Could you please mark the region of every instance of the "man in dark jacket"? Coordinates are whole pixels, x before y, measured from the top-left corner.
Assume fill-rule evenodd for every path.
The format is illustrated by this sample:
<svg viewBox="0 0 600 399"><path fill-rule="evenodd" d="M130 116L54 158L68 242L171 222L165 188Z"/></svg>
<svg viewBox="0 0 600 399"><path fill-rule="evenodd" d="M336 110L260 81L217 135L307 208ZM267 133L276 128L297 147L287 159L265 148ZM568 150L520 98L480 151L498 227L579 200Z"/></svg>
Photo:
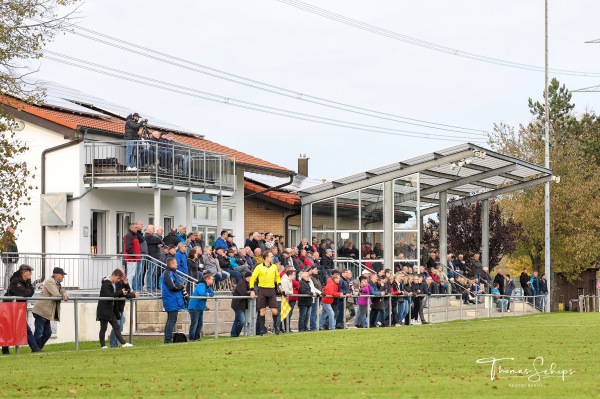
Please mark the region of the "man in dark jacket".
<svg viewBox="0 0 600 399"><path fill-rule="evenodd" d="M15 254L19 251L18 250L14 233L14 229L12 226L8 226L5 230L4 234L0 238L0 250L2 261L5 265L4 288L6 292L10 284L14 271L14 267L18 261L18 255ZM7 255L10 253L12 255Z"/></svg>
<svg viewBox="0 0 600 399"><path fill-rule="evenodd" d="M126 276L123 269L119 269L123 274L123 278L115 284L115 292L125 292L125 298L131 299L139 297L139 293L132 292L131 288L129 284ZM122 333L125 320L124 310L125 306L125 301L116 301L115 305L118 318L118 323L121 334ZM114 328L109 335L109 342L111 348L118 348L118 340L115 333Z"/></svg>
<svg viewBox="0 0 600 399"><path fill-rule="evenodd" d="M325 254L320 260L320 262L323 267L327 272L327 275L330 275L332 270L334 269L333 252L330 248L325 250Z"/></svg>
<svg viewBox="0 0 600 399"><path fill-rule="evenodd" d="M248 298L234 298L231 303L231 307L235 312L235 316L230 335L232 337L239 337L240 334L245 324L245 313L248 308ZM250 295L249 281L252 275L252 272L245 272L242 280L237 283L232 296L236 297L246 297Z"/></svg>
<svg viewBox="0 0 600 399"><path fill-rule="evenodd" d="M424 317L422 303L424 296L430 294L426 283L420 281L420 276L414 276L411 284L410 285L410 291L412 296L413 308L412 315L413 323L418 323L418 319L420 316L421 324L430 324L426 322Z"/></svg>
<svg viewBox="0 0 600 399"><path fill-rule="evenodd" d="M316 296L317 294L312 292L310 281L310 276L308 272L300 272L300 282L299 295L311 295L307 297L299 297L298 300L299 313L298 330L299 332L303 332L308 331L308 327L309 313L312 305L313 299L312 297Z"/></svg>
<svg viewBox="0 0 600 399"><path fill-rule="evenodd" d="M8 287L5 291L5 296L33 297L35 290L31 282L31 276L33 268L28 265L23 264L19 268L12 276ZM41 351L37 344L33 334L28 324L27 325L27 334L28 344L33 352L39 352ZM2 347L2 354L9 354L9 347ZM17 301L20 302L27 302L25 301Z"/></svg>
<svg viewBox="0 0 600 399"><path fill-rule="evenodd" d="M111 325L115 333L116 337L123 347L132 347L133 345L126 342L122 336L117 319L121 316L118 313L118 306L115 300L99 300L97 308L97 320L100 321L100 326L99 339L101 348L105 349L109 348L105 344L105 337L108 324ZM103 278L99 297L119 298L124 296L128 293L123 289L117 291L116 283L122 280L124 273L119 269L115 269L111 275Z"/></svg>
<svg viewBox="0 0 600 399"><path fill-rule="evenodd" d="M179 244L180 240L177 236L177 228L173 227L170 231L168 235L163 239L165 246L175 246L175 247Z"/></svg>
<svg viewBox="0 0 600 399"><path fill-rule="evenodd" d="M345 296L352 293L352 272L347 269L343 269L341 273L341 277L338 288L340 293ZM336 329L340 329L344 328L345 319L344 308L349 309L351 304L348 300L341 298L338 302L338 307L336 323ZM343 303L346 302L346 305Z"/></svg>
<svg viewBox="0 0 600 399"><path fill-rule="evenodd" d="M128 115L126 120L125 127L124 139L127 140L126 147L126 161L127 171L136 171L136 151L137 141L139 137L139 131L141 127L148 120L144 119L140 119L138 112Z"/></svg>
<svg viewBox="0 0 600 399"><path fill-rule="evenodd" d="M162 250L164 244L161 238L155 232L154 225L148 225L144 237L148 250L148 255L155 260L161 260ZM151 262L147 262L146 281L146 289L153 292L157 286L157 263Z"/></svg>
<svg viewBox="0 0 600 399"><path fill-rule="evenodd" d="M530 277L528 274L527 268L524 268L523 271L520 276L519 280L525 296L533 296L532 290L531 288Z"/></svg>
<svg viewBox="0 0 600 399"><path fill-rule="evenodd" d="M500 293L500 295L504 295L504 284L505 280L502 269L498 269L496 276L494 277L493 284L494 286L497 282L499 286L498 288Z"/></svg>

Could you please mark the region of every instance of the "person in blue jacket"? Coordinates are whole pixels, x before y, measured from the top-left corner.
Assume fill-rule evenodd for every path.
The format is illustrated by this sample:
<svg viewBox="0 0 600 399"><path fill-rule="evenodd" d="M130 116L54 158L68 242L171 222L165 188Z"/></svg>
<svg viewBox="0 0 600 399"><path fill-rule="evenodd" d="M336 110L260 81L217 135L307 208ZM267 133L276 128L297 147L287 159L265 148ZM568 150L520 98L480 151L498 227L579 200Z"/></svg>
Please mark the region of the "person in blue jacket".
<svg viewBox="0 0 600 399"><path fill-rule="evenodd" d="M227 243L227 239L229 235L229 234L226 230L222 230L220 236L215 242L213 246L213 247L215 251L220 248L225 249L223 250L227 251L229 247Z"/></svg>
<svg viewBox="0 0 600 399"><path fill-rule="evenodd" d="M172 342L173 334L177 319L178 311L185 309L184 301L184 297L188 296L185 286L176 272L177 266L177 261L173 258L169 258L167 262L167 268L161 277L160 281L161 287L161 295L163 303L163 307L168 316L164 331L164 343L168 344Z"/></svg>
<svg viewBox="0 0 600 399"><path fill-rule="evenodd" d="M180 242L177 247L177 251L175 254L175 259L177 263L177 270L186 275L188 275L187 255L186 254L187 244L183 242Z"/></svg>
<svg viewBox="0 0 600 399"><path fill-rule="evenodd" d="M190 316L190 320L189 341L191 342L200 340L203 323L203 314L206 307L206 299L191 298L189 303L188 308ZM211 287L213 284L213 276L209 274L205 274L204 280L200 281L194 290L192 297L214 297L214 292Z"/></svg>

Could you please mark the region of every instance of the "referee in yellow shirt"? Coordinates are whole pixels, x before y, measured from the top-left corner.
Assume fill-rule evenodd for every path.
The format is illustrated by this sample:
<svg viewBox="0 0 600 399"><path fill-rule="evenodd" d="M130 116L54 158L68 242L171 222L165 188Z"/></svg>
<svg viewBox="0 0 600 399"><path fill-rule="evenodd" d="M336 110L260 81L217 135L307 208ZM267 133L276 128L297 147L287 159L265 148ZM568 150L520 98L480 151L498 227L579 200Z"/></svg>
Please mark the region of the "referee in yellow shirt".
<svg viewBox="0 0 600 399"><path fill-rule="evenodd" d="M277 266L272 263L274 256L269 250L264 257L264 263L256 266L252 274L249 285L251 298L255 298L254 286L258 277L258 294L257 305L260 312L259 320L260 330L260 336L264 335L265 317L267 305L271 309L273 320L275 333L278 335L280 331L277 321L278 310L277 309L277 295L276 286L279 291L281 288L281 281Z"/></svg>

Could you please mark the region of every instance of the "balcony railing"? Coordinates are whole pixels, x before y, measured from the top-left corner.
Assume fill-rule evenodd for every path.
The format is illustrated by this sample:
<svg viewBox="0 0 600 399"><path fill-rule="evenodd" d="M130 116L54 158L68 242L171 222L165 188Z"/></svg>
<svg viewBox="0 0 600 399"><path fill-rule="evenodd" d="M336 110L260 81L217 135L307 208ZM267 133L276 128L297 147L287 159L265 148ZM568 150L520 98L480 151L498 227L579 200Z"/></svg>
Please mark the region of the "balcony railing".
<svg viewBox="0 0 600 399"><path fill-rule="evenodd" d="M225 155L212 153L186 146L157 143L146 140L114 142L90 141L84 142L85 150L85 164L86 168L84 178L85 183L92 187L120 184L127 185L136 185L140 187L159 187L176 189L189 188L194 192L214 194L225 193L233 193L235 186L235 162Z"/></svg>

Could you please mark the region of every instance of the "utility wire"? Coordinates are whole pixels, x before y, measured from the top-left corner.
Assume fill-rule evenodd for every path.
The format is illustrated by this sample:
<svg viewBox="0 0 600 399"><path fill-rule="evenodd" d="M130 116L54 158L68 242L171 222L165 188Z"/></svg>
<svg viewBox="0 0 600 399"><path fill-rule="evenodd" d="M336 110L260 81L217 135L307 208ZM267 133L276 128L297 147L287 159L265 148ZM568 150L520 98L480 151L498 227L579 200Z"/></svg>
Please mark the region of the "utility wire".
<svg viewBox="0 0 600 399"><path fill-rule="evenodd" d="M376 118L433 129L444 130L448 128L476 132L482 136L488 136L485 130L469 128L454 125L438 123L379 111L335 101L270 84L238 75L200 64L155 50L92 30L78 26L72 25L75 35L115 48L168 64L216 78L260 90L314 104ZM88 35L77 31L83 31L92 35ZM98 38L102 37L110 41ZM112 42L120 43L124 45L116 44Z"/></svg>
<svg viewBox="0 0 600 399"><path fill-rule="evenodd" d="M431 134L423 132L403 131L375 126L359 124L351 122L321 117L313 115L300 113L229 98L219 95L200 91L123 71L67 56L44 49L44 58L53 61L112 77L171 92L214 102L230 105L241 108L315 123L383 134L417 138L438 139L463 142L470 139L454 135ZM484 142L480 139L469 141L478 142Z"/></svg>
<svg viewBox="0 0 600 399"><path fill-rule="evenodd" d="M478 61L508 67L539 72L546 72L544 67L510 61L455 49L391 31L334 13L298 0L276 0L276 1L334 21L344 24L379 35L431 50ZM600 77L600 73L594 72L587 72L558 69L550 69L551 73L562 75L596 77Z"/></svg>

